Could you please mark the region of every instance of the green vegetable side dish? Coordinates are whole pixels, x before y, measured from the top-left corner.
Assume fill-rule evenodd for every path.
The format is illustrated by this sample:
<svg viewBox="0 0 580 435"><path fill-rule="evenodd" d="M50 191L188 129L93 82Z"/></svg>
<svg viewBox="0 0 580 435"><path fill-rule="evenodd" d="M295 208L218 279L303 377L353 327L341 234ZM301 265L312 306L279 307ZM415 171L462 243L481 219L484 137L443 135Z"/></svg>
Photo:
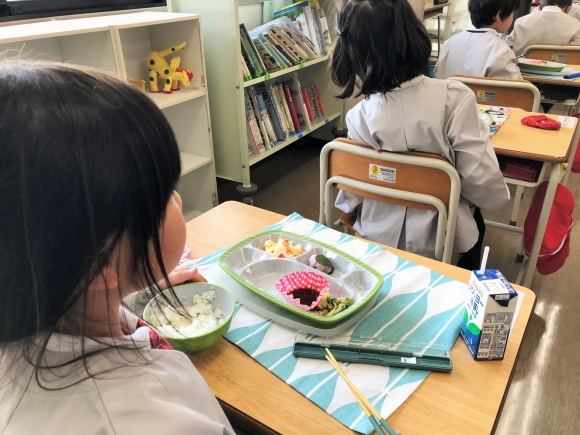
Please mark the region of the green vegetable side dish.
<svg viewBox="0 0 580 435"><path fill-rule="evenodd" d="M219 265L224 271L239 283L256 294L274 304L301 317L309 319L313 323L326 327L330 327L335 324L354 314L374 298L382 286L384 282L383 276L373 269L355 258L337 249L319 241L300 235L279 230L273 230L254 235L237 243L221 255L219 259ZM355 265L372 275L376 280L375 285L370 289L366 293L363 297L355 303L353 298L348 297L338 298L333 298L329 295L331 300L327 302L329 309L328 313L333 312L331 316L316 315L314 311L305 311L293 306L274 297L266 293L245 280L227 265L226 261L229 256L237 250L249 245L254 240L271 234L283 234L286 236L294 237L303 241L325 249L344 258ZM331 275L328 275L329 279L337 279ZM309 264L300 263L306 266L310 265Z"/></svg>
<svg viewBox="0 0 580 435"><path fill-rule="evenodd" d="M354 299L348 296L339 298L334 298L327 292L321 299L314 313L319 316L331 317L348 308L354 303Z"/></svg>

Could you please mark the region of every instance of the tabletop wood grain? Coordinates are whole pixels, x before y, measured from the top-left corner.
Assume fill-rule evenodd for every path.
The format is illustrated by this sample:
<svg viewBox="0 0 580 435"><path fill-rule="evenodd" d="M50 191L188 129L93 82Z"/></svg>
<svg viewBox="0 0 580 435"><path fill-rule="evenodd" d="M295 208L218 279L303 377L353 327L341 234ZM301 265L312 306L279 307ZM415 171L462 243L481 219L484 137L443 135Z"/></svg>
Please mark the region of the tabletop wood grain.
<svg viewBox="0 0 580 435"><path fill-rule="evenodd" d="M454 368L450 374L432 373L404 404L388 419L391 425L406 435L446 434L451 435L488 434L492 431L509 384L527 323L535 302L533 291L516 286L517 290L526 294L508 344L504 361L475 362L460 337L451 351ZM199 354L190 357L216 396L230 408L235 408L238 415L247 415L248 425L256 422L253 433L266 433L260 425L271 428L267 433L298 434L349 434L354 433L263 367L234 345L223 339L218 344ZM231 245L281 220L281 215L235 202L227 202L187 223L187 243L195 259ZM469 271L387 247L392 252L410 261L423 265L452 278L466 283L469 278Z"/></svg>
<svg viewBox="0 0 580 435"><path fill-rule="evenodd" d="M544 130L528 126L521 123L522 118L532 115L544 115L525 111L513 111L499 129L497 133L492 136L491 141L494 149L497 154L515 157L519 157L538 161L555 162L562 162L567 161L568 155L578 120L574 118L574 128L565 128L563 127L558 130ZM546 115L553 119L557 119L558 115L550 115Z"/></svg>

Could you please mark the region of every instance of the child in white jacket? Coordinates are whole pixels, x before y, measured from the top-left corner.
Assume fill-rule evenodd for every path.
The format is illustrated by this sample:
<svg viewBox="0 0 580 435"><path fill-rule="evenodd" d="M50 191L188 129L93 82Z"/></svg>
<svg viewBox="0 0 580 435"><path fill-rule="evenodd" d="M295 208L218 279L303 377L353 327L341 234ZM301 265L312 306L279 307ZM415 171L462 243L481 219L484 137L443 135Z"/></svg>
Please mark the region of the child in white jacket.
<svg viewBox="0 0 580 435"><path fill-rule="evenodd" d="M506 42L512 47L516 56L523 54L526 48L534 44L580 44L580 21L568 14L572 7L572 0L541 0L537 12L527 15L516 20L512 33L506 38Z"/></svg>
<svg viewBox="0 0 580 435"><path fill-rule="evenodd" d="M120 79L62 64L47 64L22 61L0 61L0 169L2 190L0 194L0 353L0 434L96 435L129 434L150 435L177 434L234 435L232 428L211 390L185 354L172 350L155 332L122 309L122 298L140 289L152 297L168 287L162 298L182 314L184 307L178 306L171 285L182 279L204 280L196 272L167 274L175 268L183 253L186 232L179 194L174 192L181 170L179 149L168 121L150 98Z"/></svg>
<svg viewBox="0 0 580 435"><path fill-rule="evenodd" d="M423 73L427 68L431 47L428 35L406 0L344 0L340 5L337 17L339 36L334 47L330 68L332 81L341 88L340 99L362 94L366 97L348 113L346 119L350 138L382 150L398 152L417 151L437 154L444 157L457 168L461 182L461 193L454 250L465 253L459 264L467 268L478 267L482 239L485 227L478 211L479 229L473 214L474 207L497 208L505 204L510 197L489 139L489 129L478 117L475 97L472 91L459 82L425 78ZM341 190L336 201L336 206L345 212L358 211L355 229L362 236L374 241L434 258L437 212L410 208L367 199Z"/></svg>
<svg viewBox="0 0 580 435"><path fill-rule="evenodd" d="M447 40L442 46L440 55L435 68L435 77L439 79L446 79L455 75L462 75L514 79L522 79L514 53L509 46L501 37L510 27L513 21L514 10L519 6L519 0L469 0L468 6L472 23L476 28L463 31Z"/></svg>

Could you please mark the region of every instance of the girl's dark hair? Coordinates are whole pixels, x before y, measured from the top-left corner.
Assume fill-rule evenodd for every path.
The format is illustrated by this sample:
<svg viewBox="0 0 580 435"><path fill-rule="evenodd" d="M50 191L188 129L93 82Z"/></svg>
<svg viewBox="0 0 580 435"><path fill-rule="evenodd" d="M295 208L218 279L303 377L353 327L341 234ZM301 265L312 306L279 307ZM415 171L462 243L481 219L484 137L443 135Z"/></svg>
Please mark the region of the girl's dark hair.
<svg viewBox="0 0 580 435"><path fill-rule="evenodd" d="M179 150L170 125L162 113L148 97L130 85L113 77L67 65L13 60L0 63L0 349L22 344L23 356L34 366L37 381L44 352L50 336L60 328L72 306L81 307L79 331L84 343L87 290L93 279L101 274L123 241L129 248L134 284L154 294L160 292L154 274L154 266L159 267L168 285L162 259L159 232L167 206L180 175L181 167ZM83 362L90 377L84 345L82 355L70 362Z"/></svg>
<svg viewBox="0 0 580 435"><path fill-rule="evenodd" d="M493 25L496 16L499 12L501 20L504 20L512 14L520 5L520 0L469 0L468 5L472 23L476 28L480 28Z"/></svg>
<svg viewBox="0 0 580 435"><path fill-rule="evenodd" d="M376 93L386 93L398 87L403 83L426 72L431 51L431 42L423 25L416 16L407 0L344 0L339 4L336 22L338 36L334 45L329 67L332 81L341 88L338 98L351 98L358 87L359 91L355 96L369 96Z"/></svg>

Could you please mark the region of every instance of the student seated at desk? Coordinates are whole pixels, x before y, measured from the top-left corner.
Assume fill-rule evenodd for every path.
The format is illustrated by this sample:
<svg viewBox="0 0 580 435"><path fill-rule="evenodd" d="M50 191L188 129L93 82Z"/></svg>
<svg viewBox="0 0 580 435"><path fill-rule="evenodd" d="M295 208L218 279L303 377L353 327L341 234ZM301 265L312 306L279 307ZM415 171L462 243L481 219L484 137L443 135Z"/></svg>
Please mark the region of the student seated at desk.
<svg viewBox="0 0 580 435"><path fill-rule="evenodd" d="M490 142L489 127L478 118L474 93L459 81L426 78L423 74L427 67L431 49L431 43L425 29L406 0L342 0L337 15L337 27L339 34L335 44L330 64L331 79L341 88L339 98L348 98L354 95L364 95L364 99L348 112L346 118L349 138L381 150L399 152L416 151L436 154L444 157L457 169L461 182L461 190L454 249L464 254L457 265L471 269L479 267L480 252L485 226L478 207L494 209L503 205L511 198ZM356 230L361 236L374 241L429 257L434 258L437 212L410 208L367 199L340 190L335 206L348 213L357 210Z"/></svg>
<svg viewBox="0 0 580 435"><path fill-rule="evenodd" d="M541 0L537 12L527 15L516 20L512 33L506 38L506 42L512 47L516 56L523 54L526 48L534 44L580 44L580 21L568 15L572 5L572 0Z"/></svg>
<svg viewBox="0 0 580 435"><path fill-rule="evenodd" d="M88 72L63 64L42 64L16 60L0 62L0 172L3 181L0 196L0 389L0 434L136 434L143 435L180 434L235 435L212 391L184 353L163 349L169 347L155 332L121 308L122 298L142 288L150 298L168 286L170 295L163 299L181 313L185 312L171 300L175 296L171 286L186 280L204 280L195 270L166 274L178 264L184 249L186 231L179 195L174 191L181 172L180 153L170 124L150 98L124 81L96 72Z"/></svg>
<svg viewBox="0 0 580 435"><path fill-rule="evenodd" d="M435 77L439 79L446 79L455 75L463 75L515 79L522 79L514 53L504 40L499 36L509 29L513 21L514 12L519 5L519 0L469 0L468 6L472 23L476 29L466 30L448 39L442 46L441 53L435 68Z"/></svg>

